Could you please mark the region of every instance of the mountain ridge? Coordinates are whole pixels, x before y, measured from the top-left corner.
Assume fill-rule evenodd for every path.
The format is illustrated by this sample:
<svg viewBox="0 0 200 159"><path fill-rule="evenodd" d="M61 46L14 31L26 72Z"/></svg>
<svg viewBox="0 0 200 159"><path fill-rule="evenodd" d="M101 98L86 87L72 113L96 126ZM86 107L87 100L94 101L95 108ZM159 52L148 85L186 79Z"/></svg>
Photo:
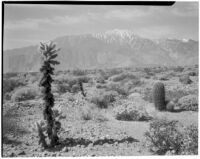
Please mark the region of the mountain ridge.
<svg viewBox="0 0 200 159"><path fill-rule="evenodd" d="M53 40L61 50L58 54L58 60L62 63L56 69L61 70L80 68L86 69L99 68L128 67L133 67L138 66L155 64L168 66L173 65L183 65L198 64L198 41L187 39L182 40L176 39L160 39L155 40L144 38L135 34L132 31L115 29L116 30L107 31L103 33L92 34L70 35L59 37ZM5 50L3 60L4 72L14 72L35 71L39 71L40 61L40 57L38 51L38 45L37 45L9 50Z"/></svg>

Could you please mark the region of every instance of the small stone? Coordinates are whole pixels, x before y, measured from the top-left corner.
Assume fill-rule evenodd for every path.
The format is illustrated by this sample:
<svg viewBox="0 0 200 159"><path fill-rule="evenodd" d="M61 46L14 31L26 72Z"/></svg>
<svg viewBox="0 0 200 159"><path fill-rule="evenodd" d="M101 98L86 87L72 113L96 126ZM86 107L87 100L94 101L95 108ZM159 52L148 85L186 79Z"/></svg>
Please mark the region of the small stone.
<svg viewBox="0 0 200 159"><path fill-rule="evenodd" d="M15 157L16 156L15 153L12 152L9 156L10 157Z"/></svg>
<svg viewBox="0 0 200 159"><path fill-rule="evenodd" d="M55 153L54 153L50 156L55 157L58 155Z"/></svg>
<svg viewBox="0 0 200 159"><path fill-rule="evenodd" d="M62 150L62 152L68 152L68 148L65 146Z"/></svg>
<svg viewBox="0 0 200 159"><path fill-rule="evenodd" d="M23 155L27 154L23 151L22 151L17 154L19 155Z"/></svg>

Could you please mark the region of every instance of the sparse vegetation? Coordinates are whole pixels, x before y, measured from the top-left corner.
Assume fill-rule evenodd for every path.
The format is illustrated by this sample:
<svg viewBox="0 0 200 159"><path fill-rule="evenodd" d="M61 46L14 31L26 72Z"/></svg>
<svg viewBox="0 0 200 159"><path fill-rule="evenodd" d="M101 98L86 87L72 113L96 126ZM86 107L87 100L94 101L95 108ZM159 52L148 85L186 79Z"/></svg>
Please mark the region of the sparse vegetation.
<svg viewBox="0 0 200 159"><path fill-rule="evenodd" d="M186 95L188 96L183 96L183 97L179 99L177 104L179 108L183 110L194 111L198 111L198 96L196 95Z"/></svg>
<svg viewBox="0 0 200 159"><path fill-rule="evenodd" d="M51 86L51 93L54 98L55 106L52 107L52 117L57 134L59 136L58 145L51 147L47 132L48 126L47 121L42 118L43 114L38 112L42 111L45 107L45 102L40 101L46 96L41 95L40 91L44 93L46 89L45 87L37 88L39 73L21 73L12 75L10 78L4 78L5 82L12 80L9 91L4 95L4 99L12 97L10 101L4 100L3 107L4 114L3 119L3 146L9 149L10 153L4 147L4 151L8 153L3 156L20 156L27 153L26 149L30 150L30 157L39 154L42 156L66 155L73 156L70 146L78 153L82 153L89 154L84 150L93 145L100 145L95 147L101 153L107 150L108 145L115 154L120 154L122 146L127 148L122 150L124 154L140 154L185 155L192 155L197 154L198 142L197 144L198 132L197 128L198 104L198 77L191 73L190 78L193 84L183 84L179 81L179 77L195 71L194 67L189 67L180 72L173 71L174 67L150 67L145 70L150 74L145 73L143 68L134 69L132 68L125 68L94 70L81 70L82 73L70 71L57 71ZM158 102L165 104L163 111L155 109L153 92L155 88L153 88L154 80L163 82L157 91ZM144 138L145 131L148 147L140 146ZM37 140L47 149L42 153L43 149L38 147ZM161 116L166 116L166 120L160 120ZM15 143L17 151L11 149ZM24 148L24 152L16 152ZM5 112L10 113L10 115L5 115ZM32 131L33 124L36 120L36 122ZM94 153L94 149L88 150ZM151 149L149 152L149 145ZM193 125L189 126L192 122Z"/></svg>
<svg viewBox="0 0 200 159"><path fill-rule="evenodd" d="M150 120L151 118L150 116L145 109L144 105L146 104L142 101L136 101L138 102L132 101L126 101L125 99L125 101L115 108L114 111L115 118L118 120L131 121L143 121Z"/></svg>
<svg viewBox="0 0 200 159"><path fill-rule="evenodd" d="M17 89L12 95L11 100L14 101L18 102L28 100L35 99L35 98L38 94L39 96L38 91L36 88L24 87L23 88Z"/></svg>
<svg viewBox="0 0 200 159"><path fill-rule="evenodd" d="M145 134L148 144L149 148L154 152L161 155L166 155L164 154L171 155L180 155L184 154L191 155L197 155L198 153L198 139L197 127L193 125L187 127L183 130L181 130L180 125L179 123L178 125L178 121L169 121L165 119L158 119L153 121L150 125L149 132L148 130Z"/></svg>

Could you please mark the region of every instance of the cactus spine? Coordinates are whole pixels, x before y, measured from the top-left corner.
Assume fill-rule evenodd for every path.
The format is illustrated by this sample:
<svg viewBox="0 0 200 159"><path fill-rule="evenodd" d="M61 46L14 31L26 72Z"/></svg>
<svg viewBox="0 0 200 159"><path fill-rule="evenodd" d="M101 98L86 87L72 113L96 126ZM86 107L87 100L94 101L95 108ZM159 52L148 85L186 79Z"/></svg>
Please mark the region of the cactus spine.
<svg viewBox="0 0 200 159"><path fill-rule="evenodd" d="M163 83L159 82L155 83L155 84L153 88L153 99L155 107L157 110L164 110L166 109L165 98L165 88Z"/></svg>
<svg viewBox="0 0 200 159"><path fill-rule="evenodd" d="M51 92L51 84L53 81L52 77L50 76L54 74L53 72L54 70L53 66L59 64L59 62L54 60L57 56L56 52L60 50L55 49L56 45L51 42L47 44L41 43L40 47L40 51L42 55L42 65L40 69L41 74L42 72L42 77L40 82L39 85L40 86L43 88L42 91L43 98L44 102L44 108L43 112L44 120L46 121L47 125L47 132L48 138L50 142L50 146L53 147L58 143L57 129L56 127L57 121L54 119L53 114L52 108L54 105L54 97L52 93ZM40 139L43 143L44 143L44 141ZM41 144L44 146L45 146L45 144ZM42 136L44 135L39 135Z"/></svg>

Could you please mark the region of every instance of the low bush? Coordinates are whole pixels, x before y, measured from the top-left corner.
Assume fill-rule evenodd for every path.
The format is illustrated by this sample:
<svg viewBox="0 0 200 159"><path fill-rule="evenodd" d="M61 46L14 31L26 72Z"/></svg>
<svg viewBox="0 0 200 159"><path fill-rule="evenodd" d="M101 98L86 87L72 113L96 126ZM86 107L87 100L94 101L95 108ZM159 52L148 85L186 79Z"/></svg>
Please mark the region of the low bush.
<svg viewBox="0 0 200 159"><path fill-rule="evenodd" d="M11 98L13 101L18 101L16 102L23 101L32 99L36 99L35 98L39 93L37 92L39 91L34 88L24 87L23 88L17 89L13 94Z"/></svg>
<svg viewBox="0 0 200 159"><path fill-rule="evenodd" d="M164 119L159 120L158 118L158 120L154 120L150 125L149 131L146 132L145 135L147 141L151 151L152 151L158 154L163 155L167 153L169 151L174 151L171 153L177 154L181 153L180 152L182 141L182 134L178 131L177 126L177 121L168 121Z"/></svg>
<svg viewBox="0 0 200 159"><path fill-rule="evenodd" d="M57 90L59 94L62 94L70 91L70 88L68 84L57 84Z"/></svg>
<svg viewBox="0 0 200 159"><path fill-rule="evenodd" d="M181 151L181 155L198 155L198 127L192 124L192 125L189 126L184 129L183 139Z"/></svg>
<svg viewBox="0 0 200 159"><path fill-rule="evenodd" d="M110 105L109 104L115 101L115 96L116 98L117 94L115 91L108 91L106 92L102 92L93 96L90 100L91 102L92 103L96 105L97 105L98 108L106 108Z"/></svg>
<svg viewBox="0 0 200 159"><path fill-rule="evenodd" d="M86 71L84 70L78 69L74 69L76 70L72 70L72 74L76 76L81 76L86 75Z"/></svg>
<svg viewBox="0 0 200 159"><path fill-rule="evenodd" d="M3 114L2 125L2 132L3 142L4 144L7 140L5 139L7 139L9 135L18 136L25 135L23 134L27 133L27 131L21 124L20 126L20 122L19 118L20 116L18 112L17 113L17 107L15 107L17 106L10 108Z"/></svg>
<svg viewBox="0 0 200 159"><path fill-rule="evenodd" d="M181 130L182 126L178 124L178 121L169 121L165 119L157 119L150 123L150 127L148 131L146 132L145 133L146 140L151 151L152 151L160 155L181 155L185 154L190 155L197 155L198 153L198 130L196 126L192 125L185 128Z"/></svg>
<svg viewBox="0 0 200 159"><path fill-rule="evenodd" d="M14 79L3 79L3 85L2 83L3 87L3 95L6 95L4 94L9 93L14 90L14 89L25 85L25 83L23 81Z"/></svg>
<svg viewBox="0 0 200 159"><path fill-rule="evenodd" d="M166 98L170 100L172 100L177 102L178 100L179 99L184 96L188 95L188 93L183 90L179 90L175 89L173 90L166 90Z"/></svg>
<svg viewBox="0 0 200 159"><path fill-rule="evenodd" d="M118 75L116 75L111 77L111 80L114 82L118 82L126 79L130 80L137 79L137 78L134 74L128 73L122 73Z"/></svg>
<svg viewBox="0 0 200 159"><path fill-rule="evenodd" d="M106 90L109 91L115 91L116 92L120 95L124 96L128 96L129 94L129 90L124 87L122 87L124 86L116 83L111 83L108 85L107 86Z"/></svg>
<svg viewBox="0 0 200 159"><path fill-rule="evenodd" d="M82 120L87 120L85 121L90 120L94 120L102 122L105 121L109 120L103 115L103 114L100 109L99 111L93 104L89 105L91 104L83 106L82 110L81 108L81 112L80 116Z"/></svg>
<svg viewBox="0 0 200 159"><path fill-rule="evenodd" d="M70 76L62 76L57 78L55 83L56 83L58 87L58 91L62 93L62 92L64 93L68 91L69 92L74 93L78 93L76 92L80 91L80 87L79 83L81 82L82 83L87 83L92 79L86 76L80 76L76 77Z"/></svg>
<svg viewBox="0 0 200 159"><path fill-rule="evenodd" d="M190 111L198 111L198 96L196 95L186 95L188 96L183 96L183 97L179 99L177 105L180 109Z"/></svg>
<svg viewBox="0 0 200 159"><path fill-rule="evenodd" d="M174 72L183 72L184 68L185 67L178 66L174 68L173 67Z"/></svg>
<svg viewBox="0 0 200 159"><path fill-rule="evenodd" d="M192 82L192 80L191 80L189 75L182 75L179 77L179 81L184 84L191 84Z"/></svg>
<svg viewBox="0 0 200 159"><path fill-rule="evenodd" d="M145 102L141 99L142 100L138 100L134 101L135 100L130 101L126 101L126 100L121 103L123 104L121 104L114 109L114 115L117 120L132 121L143 121L150 120L151 118L144 108Z"/></svg>

